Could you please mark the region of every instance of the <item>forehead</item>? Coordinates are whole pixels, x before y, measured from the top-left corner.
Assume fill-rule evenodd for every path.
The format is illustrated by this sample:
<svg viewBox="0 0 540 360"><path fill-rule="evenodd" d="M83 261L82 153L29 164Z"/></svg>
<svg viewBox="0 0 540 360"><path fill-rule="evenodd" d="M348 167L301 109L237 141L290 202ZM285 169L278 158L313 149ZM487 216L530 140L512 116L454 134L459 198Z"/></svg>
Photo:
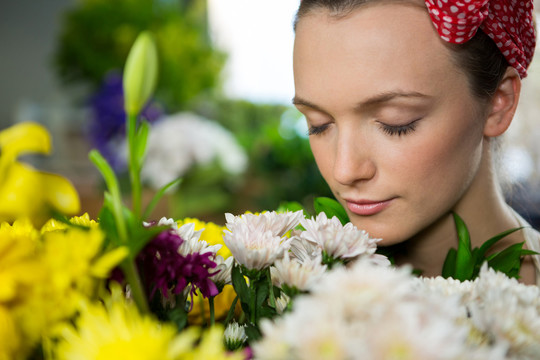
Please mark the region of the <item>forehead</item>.
<svg viewBox="0 0 540 360"><path fill-rule="evenodd" d="M298 95L313 99L327 97L331 94L342 96L353 93L359 96L369 96L373 93L398 89L425 92L434 92L441 91L441 84L448 86L461 86L457 81L467 82L465 78L452 61L450 51L438 35L432 24L426 8L408 3L383 3L364 6L341 18L331 16L326 10L315 10L304 17L297 23L294 51L294 63L295 83Z"/></svg>

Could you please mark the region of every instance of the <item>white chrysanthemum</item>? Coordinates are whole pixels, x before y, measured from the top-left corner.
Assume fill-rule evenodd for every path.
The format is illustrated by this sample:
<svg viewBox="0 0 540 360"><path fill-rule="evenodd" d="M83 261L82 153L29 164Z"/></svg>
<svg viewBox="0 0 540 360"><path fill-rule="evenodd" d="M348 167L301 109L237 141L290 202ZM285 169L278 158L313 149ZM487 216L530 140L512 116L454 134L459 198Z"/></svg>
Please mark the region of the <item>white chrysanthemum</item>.
<svg viewBox="0 0 540 360"><path fill-rule="evenodd" d="M328 255L334 258L348 259L355 258L361 255L373 255L377 247L376 243L381 239L370 238L368 233L359 229L351 223L347 223L344 227L336 216L328 220L326 213L320 212L315 219L302 219L301 224L306 230L300 236L306 240L314 243L321 247Z"/></svg>
<svg viewBox="0 0 540 360"><path fill-rule="evenodd" d="M283 258L275 261L274 266L270 268L272 280L276 286L280 287L284 284L290 287L301 291L305 291L312 286L313 283L317 282L326 270L327 266L321 264L322 260L322 257L300 261L294 258L291 259L288 252L286 252Z"/></svg>
<svg viewBox="0 0 540 360"><path fill-rule="evenodd" d="M467 342L469 331L468 325L461 322L462 316L456 297L446 297L439 293L430 294L427 289L419 294L409 267L395 268L376 266L364 258L349 267L340 267L326 273L313 288L309 296L298 296L293 305L293 310L272 322L268 321L261 322L263 338L253 346L256 359L313 359L336 358L359 359L477 359L485 358L501 359L501 351L491 353L491 349L472 346Z"/></svg>
<svg viewBox="0 0 540 360"><path fill-rule="evenodd" d="M244 150L238 143L233 134L214 121L209 120L191 113L179 113L164 117L154 124L151 128L148 139L147 154L146 160L141 172L142 179L157 189L175 179L184 175L192 166L208 164L215 160L219 162L223 170L231 174L241 174L246 168L249 161Z"/></svg>
<svg viewBox="0 0 540 360"><path fill-rule="evenodd" d="M296 258L301 262L312 260L316 258L322 257L322 248L316 244L303 238L299 236L301 233L296 236L293 236L290 245L290 249L292 257Z"/></svg>
<svg viewBox="0 0 540 360"><path fill-rule="evenodd" d="M235 322L231 322L233 323L229 323L224 332L224 339L227 349L231 350L235 350L239 348L244 344L247 339L247 336L245 332L245 326L239 324Z"/></svg>
<svg viewBox="0 0 540 360"><path fill-rule="evenodd" d="M270 231L275 236L282 237L289 231L296 227L304 217L302 210L294 212L288 211L280 213L274 211L257 214L247 213L237 216L228 213L225 214L227 223L226 226L232 233L236 224L244 224L253 232L263 232Z"/></svg>
<svg viewBox="0 0 540 360"><path fill-rule="evenodd" d="M540 289L536 286L529 286L519 283L514 278L510 279L505 275L490 268L483 266L473 292L474 299L469 304L471 319L476 328L485 334L494 343L509 346L508 355L513 358L536 358L540 352Z"/></svg>
<svg viewBox="0 0 540 360"><path fill-rule="evenodd" d="M472 300L472 293L475 285L475 281L461 281L451 278L445 278L438 276L433 278L423 277L418 278L414 283L417 291L435 293L445 297L456 297L460 303L464 306Z"/></svg>
<svg viewBox="0 0 540 360"><path fill-rule="evenodd" d="M228 213L226 214L227 228L224 232L223 240L231 252L238 263L249 269L261 270L273 264L275 260L280 259L289 248L290 239L284 236L287 232L296 226L303 215L302 211L294 213L290 212L283 213L269 212L258 215L250 214L244 214L236 217Z"/></svg>
<svg viewBox="0 0 540 360"><path fill-rule="evenodd" d="M215 275L211 276L212 281L217 284L223 285L231 283L231 275L232 267L234 260L232 256L225 259L220 255L218 255L214 258L214 262L218 265L212 270Z"/></svg>
<svg viewBox="0 0 540 360"><path fill-rule="evenodd" d="M279 314L283 314L289 305L290 301L290 297L285 294L286 293L281 293L281 296L275 299L276 309L277 313Z"/></svg>

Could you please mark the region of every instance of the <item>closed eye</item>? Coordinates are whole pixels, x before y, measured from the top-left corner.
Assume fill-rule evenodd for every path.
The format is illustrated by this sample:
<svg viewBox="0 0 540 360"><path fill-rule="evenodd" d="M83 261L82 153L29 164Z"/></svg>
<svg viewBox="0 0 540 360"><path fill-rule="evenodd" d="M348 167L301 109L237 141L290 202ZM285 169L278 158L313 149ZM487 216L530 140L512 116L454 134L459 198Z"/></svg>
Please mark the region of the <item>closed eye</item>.
<svg viewBox="0 0 540 360"><path fill-rule="evenodd" d="M397 135L398 137L409 134L415 131L416 130L417 122L417 121L421 119L417 119L405 125L390 125L379 122L380 125L382 130L387 134L391 136Z"/></svg>
<svg viewBox="0 0 540 360"><path fill-rule="evenodd" d="M313 135L317 135L321 134L327 129L330 124L323 124L325 125L317 126L310 126L308 130L308 134L309 136Z"/></svg>

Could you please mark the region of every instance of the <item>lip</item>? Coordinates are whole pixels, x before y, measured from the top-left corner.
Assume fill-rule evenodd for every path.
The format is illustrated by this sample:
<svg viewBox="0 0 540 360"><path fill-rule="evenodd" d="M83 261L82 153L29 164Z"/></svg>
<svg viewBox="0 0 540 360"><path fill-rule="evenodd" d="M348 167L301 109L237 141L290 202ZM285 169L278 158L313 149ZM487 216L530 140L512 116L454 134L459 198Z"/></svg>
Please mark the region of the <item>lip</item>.
<svg viewBox="0 0 540 360"><path fill-rule="evenodd" d="M348 209L353 213L362 216L369 216L377 214L381 212L389 206L394 199L390 199L386 200L379 201L381 200L345 200Z"/></svg>

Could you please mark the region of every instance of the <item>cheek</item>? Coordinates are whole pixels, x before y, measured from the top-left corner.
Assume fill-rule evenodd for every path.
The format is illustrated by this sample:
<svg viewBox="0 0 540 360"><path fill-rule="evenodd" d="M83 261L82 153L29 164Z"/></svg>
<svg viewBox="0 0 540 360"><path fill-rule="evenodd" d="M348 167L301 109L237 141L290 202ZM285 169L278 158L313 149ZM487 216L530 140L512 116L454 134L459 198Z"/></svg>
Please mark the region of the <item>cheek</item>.
<svg viewBox="0 0 540 360"><path fill-rule="evenodd" d="M478 171L482 150L482 135L477 131L464 127L460 129L455 128L440 132L438 136L434 135L421 139L408 148L406 157L401 153L396 155L395 163L403 165L400 169L394 168L396 172L393 176L402 179L409 179L404 185L415 192L414 197L423 204L430 203L430 207L448 207L462 195L471 182L474 175ZM408 192L407 188L403 191Z"/></svg>
<svg viewBox="0 0 540 360"><path fill-rule="evenodd" d="M327 140L324 141L316 136L312 136L310 139L310 144L311 150L317 165L322 175L326 182L330 184L334 161L335 161L332 143Z"/></svg>

